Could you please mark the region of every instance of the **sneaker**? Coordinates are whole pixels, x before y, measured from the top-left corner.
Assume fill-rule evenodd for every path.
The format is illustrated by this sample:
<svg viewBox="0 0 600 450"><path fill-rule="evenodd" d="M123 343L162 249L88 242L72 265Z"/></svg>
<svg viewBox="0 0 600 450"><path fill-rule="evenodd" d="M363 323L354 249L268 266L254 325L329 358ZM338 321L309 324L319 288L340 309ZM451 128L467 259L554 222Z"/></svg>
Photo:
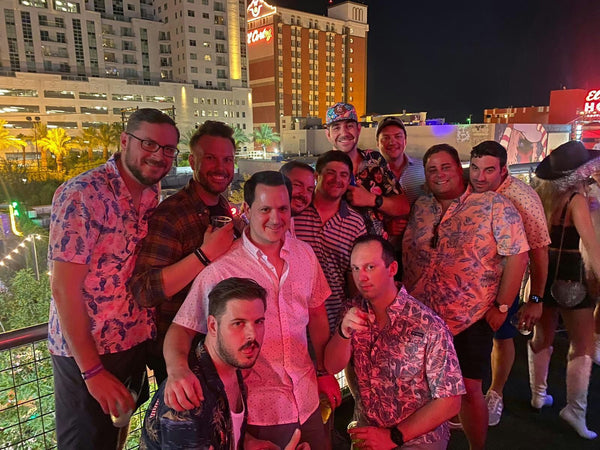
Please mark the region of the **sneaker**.
<svg viewBox="0 0 600 450"><path fill-rule="evenodd" d="M488 424L490 426L496 426L500 421L503 409L503 400L501 396L493 390L489 390L485 397L488 410L489 417Z"/></svg>

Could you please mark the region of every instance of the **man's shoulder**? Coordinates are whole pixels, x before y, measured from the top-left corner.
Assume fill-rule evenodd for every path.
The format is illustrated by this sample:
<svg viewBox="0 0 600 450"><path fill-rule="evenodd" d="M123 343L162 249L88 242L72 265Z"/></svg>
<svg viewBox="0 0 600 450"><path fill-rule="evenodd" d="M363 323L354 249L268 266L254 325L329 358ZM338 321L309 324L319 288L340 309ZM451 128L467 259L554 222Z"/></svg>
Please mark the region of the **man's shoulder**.
<svg viewBox="0 0 600 450"><path fill-rule="evenodd" d="M84 190L92 185L99 188L99 182L101 184L105 183L109 176L110 171L108 170L107 163L106 163L80 174L64 182L56 191L67 192L72 190L79 191Z"/></svg>

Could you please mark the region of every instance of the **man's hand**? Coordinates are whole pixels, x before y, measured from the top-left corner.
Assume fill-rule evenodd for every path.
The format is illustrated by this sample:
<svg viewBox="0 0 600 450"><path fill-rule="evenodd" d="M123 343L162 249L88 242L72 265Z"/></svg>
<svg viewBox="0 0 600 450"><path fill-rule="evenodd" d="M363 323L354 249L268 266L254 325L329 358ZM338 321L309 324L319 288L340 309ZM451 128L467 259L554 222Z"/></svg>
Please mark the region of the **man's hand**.
<svg viewBox="0 0 600 450"><path fill-rule="evenodd" d="M485 315L486 320L494 332L498 330L503 324L507 317L507 313L503 313L499 311L497 307L491 306Z"/></svg>
<svg viewBox="0 0 600 450"><path fill-rule="evenodd" d="M357 331L368 331L370 327L370 323L372 323L375 319L374 315L369 316L369 314L363 311L356 307L352 307L345 315L342 321L341 326L342 331L345 336L349 338L353 334Z"/></svg>
<svg viewBox="0 0 600 450"><path fill-rule="evenodd" d="M399 236L403 234L407 226L408 222L408 216L399 216L394 218L390 218L385 221L385 226L386 230L390 236Z"/></svg>
<svg viewBox="0 0 600 450"><path fill-rule="evenodd" d="M201 249L206 256L212 261L228 251L231 246L234 239L234 227L233 220L220 228L215 228L210 224L205 231L203 243Z"/></svg>
<svg viewBox="0 0 600 450"><path fill-rule="evenodd" d="M347 200L352 206L359 207L374 207L376 195L370 192L362 186L349 186L346 195Z"/></svg>
<svg viewBox="0 0 600 450"><path fill-rule="evenodd" d="M202 389L198 379L190 369L186 368L175 371L169 372L166 383L164 394L165 405L177 411L190 410L200 406L202 400L204 400Z"/></svg>
<svg viewBox="0 0 600 450"><path fill-rule="evenodd" d="M342 396L339 385L334 375L328 374L317 377L318 389L319 394L325 394L327 397L333 410L341 405Z"/></svg>
<svg viewBox="0 0 600 450"><path fill-rule="evenodd" d="M367 426L369 427L359 427L348 430L353 442L353 446L360 449L381 450L391 450L397 447L395 443L391 439L390 429Z"/></svg>
<svg viewBox="0 0 600 450"><path fill-rule="evenodd" d="M105 414L111 414L116 417L125 412L134 410L137 405L128 389L111 373L104 368L100 373L85 381L88 391L100 405Z"/></svg>
<svg viewBox="0 0 600 450"><path fill-rule="evenodd" d="M522 305L518 312L519 322L522 326L521 328L525 328L529 330L532 330L537 321L541 318L543 310L543 303L538 303L528 302Z"/></svg>

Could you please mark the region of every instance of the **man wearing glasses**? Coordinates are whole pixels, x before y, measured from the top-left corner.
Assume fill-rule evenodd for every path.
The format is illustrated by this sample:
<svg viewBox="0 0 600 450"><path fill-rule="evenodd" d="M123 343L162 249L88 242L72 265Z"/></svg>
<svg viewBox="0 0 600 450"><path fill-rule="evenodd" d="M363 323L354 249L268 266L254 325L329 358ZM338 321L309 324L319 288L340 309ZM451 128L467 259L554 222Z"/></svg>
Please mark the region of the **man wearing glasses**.
<svg viewBox="0 0 600 450"><path fill-rule="evenodd" d="M464 379L466 393L462 400L460 419L471 449L481 449L485 447L488 424L488 412L482 391L482 378L489 373L493 331L501 326L518 292L527 262L528 244L519 213L506 198L492 191L477 193L465 185L460 159L457 150L446 144L438 144L430 148L423 157L427 187L432 194L422 196L415 202L403 240L404 283L408 293L431 308L445 321L454 337L454 343Z"/></svg>
<svg viewBox="0 0 600 450"><path fill-rule="evenodd" d="M130 390L135 390L138 406L148 397L145 358L147 340L154 338L155 328L151 310L139 306L125 288L134 269L136 245L146 236L148 219L158 202L158 183L167 174L178 151L179 131L170 117L155 109L139 109L129 117L126 130L120 137L120 150L104 164L69 180L58 188L53 198L48 252L52 293L49 322L48 345L52 357L55 387L57 447L63 449L87 448L91 449L116 448L121 429L125 435L128 427L119 429L112 425L110 415L117 417L136 408L136 401Z"/></svg>
<svg viewBox="0 0 600 450"><path fill-rule="evenodd" d="M188 293L192 282L207 264L226 252L233 242L233 222L215 230L210 224L210 217L231 215L230 205L223 195L233 179L235 146L233 138L233 129L224 123L216 121L205 121L190 139L190 152L189 161L193 171L193 177L187 185L178 192L162 202L150 218L148 234L142 244L130 285L131 292L140 305L146 307L156 307L157 327L157 339L149 347L148 364L154 371L158 384L167 377L162 348L167 330Z"/></svg>

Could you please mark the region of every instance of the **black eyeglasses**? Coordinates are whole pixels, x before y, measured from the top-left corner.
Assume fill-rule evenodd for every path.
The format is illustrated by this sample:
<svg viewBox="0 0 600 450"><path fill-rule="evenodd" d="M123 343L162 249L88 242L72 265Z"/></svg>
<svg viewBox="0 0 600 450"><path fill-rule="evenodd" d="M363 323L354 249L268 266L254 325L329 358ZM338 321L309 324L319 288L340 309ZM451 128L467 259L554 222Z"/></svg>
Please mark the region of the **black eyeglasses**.
<svg viewBox="0 0 600 450"><path fill-rule="evenodd" d="M174 158L178 155L179 151L177 147L161 145L154 141L140 138L130 133L125 133L128 135L140 141L142 149L149 152L154 153L158 151L161 147L163 151L163 155L170 158Z"/></svg>

